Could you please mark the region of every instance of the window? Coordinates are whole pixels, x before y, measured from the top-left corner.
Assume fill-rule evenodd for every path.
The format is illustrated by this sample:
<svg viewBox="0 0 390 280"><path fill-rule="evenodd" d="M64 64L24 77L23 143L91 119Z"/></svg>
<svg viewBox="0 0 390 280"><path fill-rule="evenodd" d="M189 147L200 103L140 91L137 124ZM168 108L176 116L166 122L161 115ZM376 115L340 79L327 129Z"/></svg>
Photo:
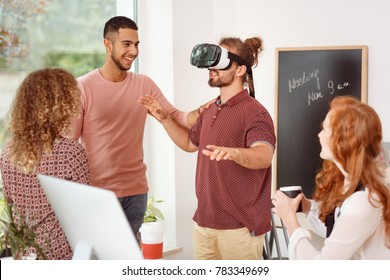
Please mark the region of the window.
<svg viewBox="0 0 390 280"><path fill-rule="evenodd" d="M9 109L14 94L18 86L29 72L44 67L62 67L73 73L76 77L102 65L105 57L105 51L103 47L103 26L107 19L118 14L133 16L133 2L124 0L91 0L77 1L55 0L1 0L0 5L0 148L8 136L4 123L4 119Z"/></svg>

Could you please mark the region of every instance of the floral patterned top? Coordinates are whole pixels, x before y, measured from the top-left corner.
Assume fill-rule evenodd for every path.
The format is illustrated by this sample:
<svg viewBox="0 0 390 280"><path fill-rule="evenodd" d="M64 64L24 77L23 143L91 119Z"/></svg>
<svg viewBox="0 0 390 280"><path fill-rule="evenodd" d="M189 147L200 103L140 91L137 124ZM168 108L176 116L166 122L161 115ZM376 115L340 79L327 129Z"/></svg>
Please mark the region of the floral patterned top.
<svg viewBox="0 0 390 280"><path fill-rule="evenodd" d="M5 144L2 153L0 161L0 166L3 184L4 195L8 202L13 204L20 216L26 217L36 226L35 231L38 244L42 247L43 251L48 259L57 260L68 259L72 259L72 250L49 202L35 174L26 174L14 165L10 163L9 148L9 144ZM63 138L54 145L52 154L43 156L37 173L77 182L84 184L90 184L90 178L87 157L85 149L77 141L69 139ZM35 252L32 248L29 252Z"/></svg>

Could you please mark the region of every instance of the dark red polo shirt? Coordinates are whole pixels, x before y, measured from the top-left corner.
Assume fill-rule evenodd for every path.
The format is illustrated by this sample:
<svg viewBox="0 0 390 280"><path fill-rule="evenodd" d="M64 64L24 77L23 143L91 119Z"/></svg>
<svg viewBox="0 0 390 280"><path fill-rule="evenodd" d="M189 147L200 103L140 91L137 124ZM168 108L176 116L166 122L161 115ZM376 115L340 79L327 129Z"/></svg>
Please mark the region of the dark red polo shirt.
<svg viewBox="0 0 390 280"><path fill-rule="evenodd" d="M230 99L224 104L218 105L219 97L216 103L202 113L197 122L190 130L190 140L199 147L196 174L196 193L198 201L198 206L193 218L199 226L217 229L234 229L246 227L257 235L263 234L271 229L270 218L270 208L271 184L272 176L270 168L254 170L243 167L233 161L228 160L214 161L200 152L209 144L218 146L248 148L256 142L265 142L274 148L276 141L273 122L267 110L255 99L249 96L246 89Z"/></svg>

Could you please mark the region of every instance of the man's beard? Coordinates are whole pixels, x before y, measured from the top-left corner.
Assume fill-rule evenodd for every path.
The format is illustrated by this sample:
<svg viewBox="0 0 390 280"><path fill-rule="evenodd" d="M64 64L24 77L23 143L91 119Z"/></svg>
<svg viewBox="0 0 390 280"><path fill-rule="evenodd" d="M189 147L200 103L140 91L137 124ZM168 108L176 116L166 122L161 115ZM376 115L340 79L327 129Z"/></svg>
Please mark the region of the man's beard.
<svg viewBox="0 0 390 280"><path fill-rule="evenodd" d="M131 67L131 63L129 67L126 67L122 64L121 63L118 59L115 58L113 53L112 52L111 57L112 61L116 64L119 69L123 71L128 71Z"/></svg>
<svg viewBox="0 0 390 280"><path fill-rule="evenodd" d="M229 86L233 83L234 77L234 75L229 75L231 76L226 76L223 78L222 78L219 76L217 76L217 79L210 78L208 82L209 86L212 87L220 87L218 88Z"/></svg>

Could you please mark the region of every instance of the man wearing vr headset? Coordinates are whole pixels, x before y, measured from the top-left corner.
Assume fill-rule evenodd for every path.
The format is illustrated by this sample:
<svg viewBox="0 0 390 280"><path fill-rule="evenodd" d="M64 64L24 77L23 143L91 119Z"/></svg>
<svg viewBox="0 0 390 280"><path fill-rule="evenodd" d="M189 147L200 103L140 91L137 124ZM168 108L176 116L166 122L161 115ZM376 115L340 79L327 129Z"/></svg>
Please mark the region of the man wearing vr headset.
<svg viewBox="0 0 390 280"><path fill-rule="evenodd" d="M194 47L191 57L191 64L200 68L209 68L209 86L220 88L220 94L212 105L202 112L195 125L189 130L179 125L160 105L153 97L144 97L139 100L164 127L173 141L182 149L189 152L199 151L197 160L196 181L196 191L198 206L193 218L195 222L193 231L194 259L261 259L265 233L270 230L271 164L276 140L272 118L264 107L255 99L251 67L257 65L258 56L262 49L262 40L258 37L248 38L243 43L242 39L229 37L221 40L219 45L203 44ZM249 82L250 95L244 85Z"/></svg>

